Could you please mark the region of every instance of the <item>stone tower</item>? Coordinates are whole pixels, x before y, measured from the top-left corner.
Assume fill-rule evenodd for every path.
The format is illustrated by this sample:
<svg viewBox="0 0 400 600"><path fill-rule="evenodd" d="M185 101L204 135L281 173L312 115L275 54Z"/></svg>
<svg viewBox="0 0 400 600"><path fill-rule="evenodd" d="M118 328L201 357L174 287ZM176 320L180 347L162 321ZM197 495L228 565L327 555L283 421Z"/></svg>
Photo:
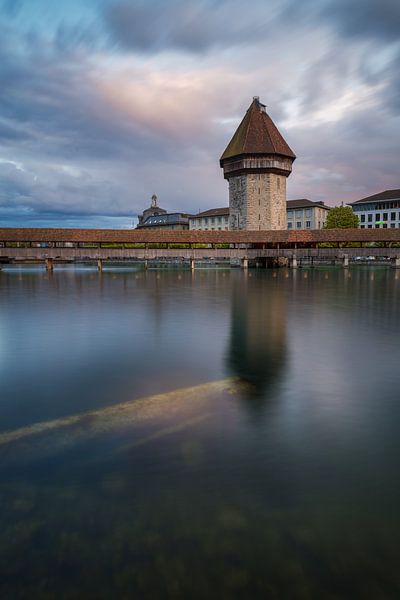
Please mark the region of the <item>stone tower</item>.
<svg viewBox="0 0 400 600"><path fill-rule="evenodd" d="M296 157L281 135L265 109L265 105L261 104L258 97L254 97L253 101L239 126L220 159L220 165L224 171L224 178L228 180L229 186L230 229L263 230L274 230L287 229L286 204L286 179L291 172L292 164Z"/></svg>

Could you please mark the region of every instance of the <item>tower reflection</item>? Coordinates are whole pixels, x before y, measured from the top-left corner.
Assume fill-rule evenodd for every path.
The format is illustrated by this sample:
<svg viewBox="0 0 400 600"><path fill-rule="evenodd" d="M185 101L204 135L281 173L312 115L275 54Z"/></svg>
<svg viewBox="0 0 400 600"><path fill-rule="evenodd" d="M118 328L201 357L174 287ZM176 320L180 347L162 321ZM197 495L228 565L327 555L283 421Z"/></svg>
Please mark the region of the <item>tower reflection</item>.
<svg viewBox="0 0 400 600"><path fill-rule="evenodd" d="M274 280L264 273L255 274L250 278L240 276L233 282L231 307L231 323L229 345L227 355L227 367L231 374L240 378L245 384L245 393L248 398L255 400L261 400L266 398L272 387L278 380L285 366L287 353L286 342L286 286L280 277Z"/></svg>

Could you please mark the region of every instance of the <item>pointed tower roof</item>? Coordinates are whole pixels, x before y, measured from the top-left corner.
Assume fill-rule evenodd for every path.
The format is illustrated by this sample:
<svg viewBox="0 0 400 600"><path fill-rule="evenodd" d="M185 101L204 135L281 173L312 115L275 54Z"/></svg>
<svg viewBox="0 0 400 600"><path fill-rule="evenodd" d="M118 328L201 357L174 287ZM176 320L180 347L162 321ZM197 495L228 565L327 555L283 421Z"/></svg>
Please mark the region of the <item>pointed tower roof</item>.
<svg viewBox="0 0 400 600"><path fill-rule="evenodd" d="M253 101L236 131L220 159L221 163L226 159L245 154L277 154L291 158L294 160L296 156L286 142L265 110L266 107L260 102L258 97L254 97Z"/></svg>

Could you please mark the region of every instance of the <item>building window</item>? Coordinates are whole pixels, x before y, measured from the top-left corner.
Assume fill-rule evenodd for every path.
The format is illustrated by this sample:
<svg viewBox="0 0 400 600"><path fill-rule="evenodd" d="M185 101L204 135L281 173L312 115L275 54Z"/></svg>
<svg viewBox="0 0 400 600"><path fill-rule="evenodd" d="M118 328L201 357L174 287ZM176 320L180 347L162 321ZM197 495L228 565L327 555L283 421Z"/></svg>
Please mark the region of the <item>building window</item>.
<svg viewBox="0 0 400 600"><path fill-rule="evenodd" d="M297 229L301 229L302 225L302 224L299 220L297 223Z"/></svg>
<svg viewBox="0 0 400 600"><path fill-rule="evenodd" d="M306 221L306 228L311 228L311 221Z"/></svg>
<svg viewBox="0 0 400 600"><path fill-rule="evenodd" d="M380 213L376 213L375 216L375 221L380 221Z"/></svg>
<svg viewBox="0 0 400 600"><path fill-rule="evenodd" d="M206 218L208 217L204 218L204 223L207 224L208 224L208 218Z"/></svg>
<svg viewBox="0 0 400 600"><path fill-rule="evenodd" d="M294 211L291 210L287 211L287 217L288 219L292 219L293 213L293 212Z"/></svg>
<svg viewBox="0 0 400 600"><path fill-rule="evenodd" d="M388 213L383 213L383 219L381 220L386 221L388 220Z"/></svg>
<svg viewBox="0 0 400 600"><path fill-rule="evenodd" d="M372 225L368 225L368 228L372 228Z"/></svg>
<svg viewBox="0 0 400 600"><path fill-rule="evenodd" d="M218 217L218 223L221 224L222 222L222 218L220 217Z"/></svg>
<svg viewBox="0 0 400 600"><path fill-rule="evenodd" d="M372 222L372 217L373 215L372 214L368 214L368 222Z"/></svg>
<svg viewBox="0 0 400 600"><path fill-rule="evenodd" d="M395 226L395 223L391 223L390 227L393 228L395 228L396 224Z"/></svg>
<svg viewBox="0 0 400 600"><path fill-rule="evenodd" d="M391 214L391 219L392 221L396 220L396 214L397 213L393 212Z"/></svg>
<svg viewBox="0 0 400 600"><path fill-rule="evenodd" d="M384 223L383 226L383 228L387 228L387 223Z"/></svg>
<svg viewBox="0 0 400 600"><path fill-rule="evenodd" d="M290 222L288 222L288 229L292 229L292 223Z"/></svg>
<svg viewBox="0 0 400 600"><path fill-rule="evenodd" d="M365 214L361 214L361 215L360 219L362 223L365 223Z"/></svg>
<svg viewBox="0 0 400 600"><path fill-rule="evenodd" d="M365 225L360 225L360 228L363 228L361 229L365 228Z"/></svg>
<svg viewBox="0 0 400 600"><path fill-rule="evenodd" d="M296 217L298 218L300 217L301 219L302 215L302 210L296 210Z"/></svg>
<svg viewBox="0 0 400 600"><path fill-rule="evenodd" d="M311 209L306 209L305 212L305 216L307 217L311 217Z"/></svg>
<svg viewBox="0 0 400 600"><path fill-rule="evenodd" d="M380 228L380 226L381 225L377 224L376 223L375 228Z"/></svg>

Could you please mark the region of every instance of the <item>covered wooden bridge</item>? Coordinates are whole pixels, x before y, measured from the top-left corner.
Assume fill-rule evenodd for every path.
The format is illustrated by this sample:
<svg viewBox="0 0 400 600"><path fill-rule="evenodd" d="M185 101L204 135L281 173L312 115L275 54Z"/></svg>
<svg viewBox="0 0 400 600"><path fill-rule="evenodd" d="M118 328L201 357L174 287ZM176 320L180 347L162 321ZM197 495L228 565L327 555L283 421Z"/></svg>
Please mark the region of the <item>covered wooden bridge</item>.
<svg viewBox="0 0 400 600"><path fill-rule="evenodd" d="M87 229L36 228L0 228L0 262L35 261L45 261L49 270L56 261L97 261L100 270L104 261L157 261L177 259L190 262L192 269L197 261L207 259L240 261L245 268L250 264L267 265L278 259L288 259L290 266L296 267L298 259L319 260L342 260L345 267L351 258L376 257L392 260L393 266L400 266L400 229L346 229L282 231L185 231Z"/></svg>

